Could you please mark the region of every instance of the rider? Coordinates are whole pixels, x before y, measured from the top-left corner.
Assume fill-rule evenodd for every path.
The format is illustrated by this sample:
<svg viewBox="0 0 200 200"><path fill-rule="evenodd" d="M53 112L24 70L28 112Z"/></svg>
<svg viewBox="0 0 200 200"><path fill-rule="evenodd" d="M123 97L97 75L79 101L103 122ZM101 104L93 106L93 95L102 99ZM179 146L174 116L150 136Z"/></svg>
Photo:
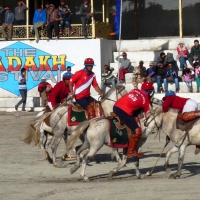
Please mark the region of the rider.
<svg viewBox="0 0 200 200"><path fill-rule="evenodd" d="M69 83L71 76L72 78L72 73L68 72L67 72L63 74L63 80L57 83L54 87L52 91L49 95L48 100L48 105L51 110L55 109L55 108L67 98L70 92L69 87Z"/></svg>
<svg viewBox="0 0 200 200"><path fill-rule="evenodd" d="M187 121L193 120L199 117L200 117L200 105L195 101L189 98L185 98L177 96L176 97L176 92L168 90L170 91L167 91L164 98L163 99L162 108L163 112L166 112L171 108L180 110L182 113L183 114L179 116L182 118L182 120ZM196 146L195 154L198 154L200 150L200 146Z"/></svg>
<svg viewBox="0 0 200 200"><path fill-rule="evenodd" d="M137 89L132 90L127 94L120 98L115 104L113 108L114 113L124 122L127 127L131 129L132 133L133 134L128 134L129 142L128 153L127 155L129 158L134 156L138 157L142 157L144 155L135 151L135 148L139 139L142 134L142 132L141 127L139 127L136 121L133 117L132 115L135 111L139 109L143 109L146 116L146 114L150 109L151 105L150 98L150 94L155 91L154 90L153 83L149 82L144 82L141 87L141 90Z"/></svg>
<svg viewBox="0 0 200 200"><path fill-rule="evenodd" d="M92 105L91 104L96 100L90 96L90 89L91 85L93 86L95 90L99 93L102 98L104 95L100 89L96 80L96 76L94 72L92 72L93 67L95 64L94 65L94 60L91 58L87 58L86 60L85 58L84 65L85 65L84 69L78 71L74 74L70 80L69 89L70 87L70 92L72 97L75 96L76 102L87 111L88 115L88 120L95 118L95 111ZM75 85L74 88L75 88L73 92L73 84Z"/></svg>

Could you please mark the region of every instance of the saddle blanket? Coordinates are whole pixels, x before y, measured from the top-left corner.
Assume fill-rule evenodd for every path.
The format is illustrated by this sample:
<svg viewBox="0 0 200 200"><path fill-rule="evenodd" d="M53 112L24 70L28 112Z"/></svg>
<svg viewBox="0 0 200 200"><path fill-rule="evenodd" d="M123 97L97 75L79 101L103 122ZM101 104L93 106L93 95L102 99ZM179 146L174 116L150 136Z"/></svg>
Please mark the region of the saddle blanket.
<svg viewBox="0 0 200 200"><path fill-rule="evenodd" d="M126 130L125 126L119 125L122 127L120 127L117 125L119 121L118 122L117 118L113 118L109 119L110 121L110 143L111 147L118 148L127 148L128 146L128 137L127 128Z"/></svg>

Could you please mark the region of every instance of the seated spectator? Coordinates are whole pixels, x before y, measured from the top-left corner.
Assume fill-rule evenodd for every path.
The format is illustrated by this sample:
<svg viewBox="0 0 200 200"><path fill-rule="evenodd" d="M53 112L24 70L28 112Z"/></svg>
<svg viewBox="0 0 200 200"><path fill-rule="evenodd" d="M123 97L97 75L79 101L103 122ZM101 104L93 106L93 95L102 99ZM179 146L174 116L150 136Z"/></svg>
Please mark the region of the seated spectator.
<svg viewBox="0 0 200 200"><path fill-rule="evenodd" d="M104 68L104 73L103 71L102 76L101 89L104 94L105 94L106 87L111 87L109 86L115 87L116 82L116 78L112 73L114 70L114 68L111 68L107 65L105 65Z"/></svg>
<svg viewBox="0 0 200 200"><path fill-rule="evenodd" d="M13 32L13 28L14 14L10 11L10 7L8 6L6 7L0 11L0 14L4 14L5 18L5 22L2 25L2 29L3 35L6 41L8 40L12 40ZM8 35L7 33L8 30Z"/></svg>
<svg viewBox="0 0 200 200"><path fill-rule="evenodd" d="M36 38L36 43L40 42L39 41L39 28L43 27L46 23L46 11L41 8L43 7L38 7L38 8L35 12L33 20L33 28L35 32L36 36L37 40Z"/></svg>
<svg viewBox="0 0 200 200"><path fill-rule="evenodd" d="M125 74L129 72L129 68L131 65L131 63L129 59L127 59L127 54L124 52L119 56L116 57L117 62L118 60L120 64L121 63L119 71L119 78L120 82L124 82L125 80ZM122 58L120 58L120 56L124 57Z"/></svg>
<svg viewBox="0 0 200 200"><path fill-rule="evenodd" d="M172 63L174 69L178 70L178 67L176 61L175 61L172 53L167 53L167 55L163 52L161 53L160 54L160 58L158 60L163 62L164 66L166 66L167 68L168 64L168 63Z"/></svg>
<svg viewBox="0 0 200 200"><path fill-rule="evenodd" d="M54 28L56 39L60 38L59 37L59 21L62 19L60 18L61 16L60 12L56 9L55 10L55 6L52 4L50 4L50 10L47 15L47 31L48 41L52 39L52 31Z"/></svg>
<svg viewBox="0 0 200 200"><path fill-rule="evenodd" d="M15 9L14 11L15 17L16 26L17 25L24 25L26 24L25 17L26 16L25 13L28 8L27 7L24 2L20 0L19 2L18 0L18 5Z"/></svg>
<svg viewBox="0 0 200 200"><path fill-rule="evenodd" d="M86 24L90 24L92 21L93 13L91 13L91 5L90 5L88 0L84 0L84 2L85 3L81 4L80 11L82 26L82 29L84 37L87 39L88 36Z"/></svg>
<svg viewBox="0 0 200 200"><path fill-rule="evenodd" d="M65 24L68 28L69 26L70 34L71 36L74 32L74 31L71 25L71 14L67 8L65 7L62 8L61 16L62 20L60 22L61 27L60 32L61 35L63 32L63 31Z"/></svg>
<svg viewBox="0 0 200 200"><path fill-rule="evenodd" d="M188 59L189 62L192 67L193 65L193 61L198 62L196 61L200 61L200 49L199 40L194 40L194 45L191 49Z"/></svg>
<svg viewBox="0 0 200 200"><path fill-rule="evenodd" d="M133 72L133 76L132 78L134 89L137 89L138 87L138 83L141 83L145 81L147 73L146 69L143 65L143 61L140 61L138 66L134 68Z"/></svg>
<svg viewBox="0 0 200 200"><path fill-rule="evenodd" d="M48 96L49 94L52 90L52 86L47 82L46 81L46 77L45 79L43 76L42 81L38 86L38 90L40 94L41 99L41 103L43 107L44 105L44 108L47 104Z"/></svg>
<svg viewBox="0 0 200 200"><path fill-rule="evenodd" d="M193 82L192 72L190 68L187 68L183 70L183 79L186 84L188 88L189 93L190 92L193 92L192 80Z"/></svg>
<svg viewBox="0 0 200 200"><path fill-rule="evenodd" d="M195 77L197 88L197 92L196 90L197 94L200 90L200 66L198 62L195 62L193 66L194 66L195 70Z"/></svg>
<svg viewBox="0 0 200 200"><path fill-rule="evenodd" d="M58 8L61 13L63 11L63 7L64 7L70 12L71 12L68 5L65 4L65 0L61 0L60 2L60 6Z"/></svg>
<svg viewBox="0 0 200 200"><path fill-rule="evenodd" d="M164 89L166 93L168 90L168 83L175 83L176 94L177 93L179 92L179 87L178 76L178 72L175 68L174 70L172 63L168 63L168 67L166 71L166 78L164 80Z"/></svg>
<svg viewBox="0 0 200 200"><path fill-rule="evenodd" d="M164 91L162 85L164 82L165 77L166 79L166 68L168 67L164 66L164 65L162 61L159 61L157 65L156 64L155 69L157 76L157 92L160 93Z"/></svg>
<svg viewBox="0 0 200 200"><path fill-rule="evenodd" d="M157 82L157 77L156 73L154 69L154 63L152 62L150 62L149 67L147 70L147 75L146 80L150 82L154 82L153 83Z"/></svg>
<svg viewBox="0 0 200 200"><path fill-rule="evenodd" d="M186 64L187 56L189 53L187 48L184 44L184 42L180 42L177 48L178 55L177 56L178 61L179 59L180 65L180 69L182 70L188 66Z"/></svg>

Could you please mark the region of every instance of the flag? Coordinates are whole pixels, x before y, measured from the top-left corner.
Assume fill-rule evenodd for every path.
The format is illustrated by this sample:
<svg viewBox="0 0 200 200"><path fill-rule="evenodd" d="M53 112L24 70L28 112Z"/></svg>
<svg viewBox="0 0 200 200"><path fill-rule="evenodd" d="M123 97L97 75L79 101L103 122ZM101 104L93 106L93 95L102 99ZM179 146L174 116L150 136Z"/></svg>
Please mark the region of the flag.
<svg viewBox="0 0 200 200"><path fill-rule="evenodd" d="M116 13L114 22L115 30L115 35L119 35L120 31L120 19L121 21L120 17L121 7L121 1L123 0L116 0Z"/></svg>

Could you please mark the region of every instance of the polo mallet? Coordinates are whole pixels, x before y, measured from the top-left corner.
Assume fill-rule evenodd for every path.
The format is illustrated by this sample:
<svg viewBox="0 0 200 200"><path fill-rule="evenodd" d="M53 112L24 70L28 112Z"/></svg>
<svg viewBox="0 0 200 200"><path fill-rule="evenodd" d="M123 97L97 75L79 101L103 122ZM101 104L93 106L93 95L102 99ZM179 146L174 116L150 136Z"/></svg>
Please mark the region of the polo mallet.
<svg viewBox="0 0 200 200"><path fill-rule="evenodd" d="M145 174L148 176L152 176L154 170L157 164L165 149L169 142L170 141L167 141L160 154L156 162L151 171L150 173L149 171Z"/></svg>

